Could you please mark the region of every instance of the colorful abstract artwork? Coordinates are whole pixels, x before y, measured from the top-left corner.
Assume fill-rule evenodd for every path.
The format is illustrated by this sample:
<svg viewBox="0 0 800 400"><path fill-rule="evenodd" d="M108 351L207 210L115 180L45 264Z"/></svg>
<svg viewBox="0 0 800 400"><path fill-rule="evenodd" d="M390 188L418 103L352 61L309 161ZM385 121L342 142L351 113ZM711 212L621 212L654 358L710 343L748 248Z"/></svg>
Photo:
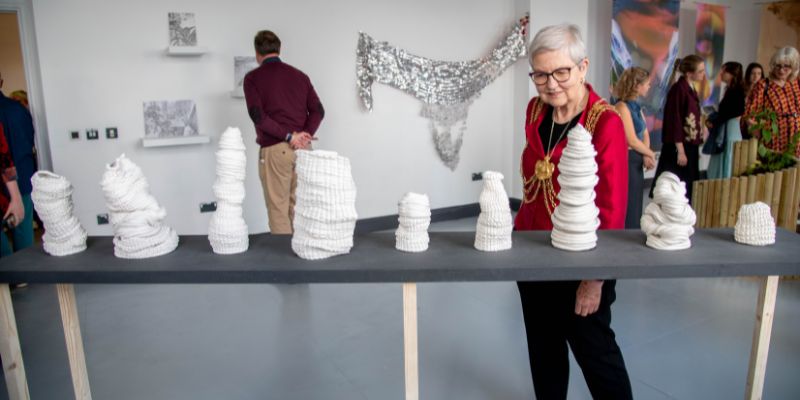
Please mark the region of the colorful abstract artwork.
<svg viewBox="0 0 800 400"><path fill-rule="evenodd" d="M697 8L695 53L705 60L707 78L699 92L699 96L703 106L716 106L720 99L721 79L719 74L723 61L725 26L725 6L698 3Z"/></svg>
<svg viewBox="0 0 800 400"><path fill-rule="evenodd" d="M660 148L663 107L670 84L669 79L678 50L679 42L678 28L680 0L614 0L612 13L611 68L611 82L612 86L627 67L636 66L649 70L652 81L650 93L641 102L651 136L651 146L656 149Z"/></svg>

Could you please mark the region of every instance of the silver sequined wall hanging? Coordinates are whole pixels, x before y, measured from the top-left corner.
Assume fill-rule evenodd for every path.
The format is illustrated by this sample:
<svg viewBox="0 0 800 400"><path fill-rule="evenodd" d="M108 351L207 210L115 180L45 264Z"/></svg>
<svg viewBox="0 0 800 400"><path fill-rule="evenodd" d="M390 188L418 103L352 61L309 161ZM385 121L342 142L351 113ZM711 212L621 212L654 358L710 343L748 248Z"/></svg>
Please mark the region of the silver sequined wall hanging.
<svg viewBox="0 0 800 400"><path fill-rule="evenodd" d="M444 163L452 170L456 168L465 130L469 106L480 94L482 90L492 82L507 68L526 54L525 26L518 22L510 32L488 55L476 60L456 62L439 61L413 55L386 42L378 42L364 32L360 32L356 58L357 82L359 93L365 107L371 111L373 106L371 86L373 82L383 83L411 94L423 102L421 115L430 120L430 128L437 151Z"/></svg>

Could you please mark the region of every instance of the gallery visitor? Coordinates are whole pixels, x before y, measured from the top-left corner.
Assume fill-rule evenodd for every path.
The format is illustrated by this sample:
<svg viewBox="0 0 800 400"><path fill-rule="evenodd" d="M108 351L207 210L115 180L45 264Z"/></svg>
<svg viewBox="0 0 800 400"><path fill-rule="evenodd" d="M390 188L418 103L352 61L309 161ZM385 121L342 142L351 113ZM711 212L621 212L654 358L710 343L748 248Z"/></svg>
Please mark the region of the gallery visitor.
<svg viewBox="0 0 800 400"><path fill-rule="evenodd" d="M298 69L280 60L281 42L276 33L266 30L257 33L254 40L256 59L260 66L245 75L243 86L249 115L255 126L256 140L260 147L259 164L259 173L268 214L269 229L272 234L292 234L293 230L292 223L293 219L297 181L295 170L295 149L309 149L315 134L324 116L324 109L307 75Z"/></svg>
<svg viewBox="0 0 800 400"><path fill-rule="evenodd" d="M664 107L662 133L662 147L655 175L650 192L651 199L659 175L667 170L675 174L686 184L686 195L691 203L693 183L699 178L699 146L704 140L707 130L702 123L700 103L696 86L702 83L706 77L705 64L702 58L696 55L690 55L676 61L673 76L679 71L680 77L669 89Z"/></svg>
<svg viewBox="0 0 800 400"><path fill-rule="evenodd" d="M17 174L10 151L9 147L5 139L3 124L0 121L0 176L2 176L3 188L5 190L0 190L0 212L2 215L2 233L0 233L0 257L10 256L13 252L7 236L6 235L6 230L14 228L21 221L25 219L25 211L17 181Z"/></svg>
<svg viewBox="0 0 800 400"><path fill-rule="evenodd" d="M715 149L710 155L710 159L707 170L708 179L720 179L732 177L732 159L734 143L741 141L740 118L744 111L745 105L745 93L742 69L742 65L737 62L726 62L721 66L720 77L721 81L725 83L726 87L724 94L717 111L709 121L710 134L705 147Z"/></svg>
<svg viewBox="0 0 800 400"><path fill-rule="evenodd" d="M630 67L624 71L615 85L614 92L618 100L615 107L623 123L628 149L628 195L625 229L639 229L643 203L644 179L644 170L655 169L656 161L655 153L650 149L650 138L641 104L639 103L639 99L647 95L650 89L650 77L648 71L640 67Z"/></svg>
<svg viewBox="0 0 800 400"><path fill-rule="evenodd" d="M523 179L524 200L515 220L515 230L552 230L551 216L558 191L559 161L566 145L568 130L581 123L592 135L592 142L597 152L596 158L599 180L595 189L601 229L623 229L625 220L625 207L618 206L627 202L627 146L622 122L612 107L599 97L585 80L589 64L585 46L579 30L575 25L562 24L543 28L535 36L529 48L530 76L539 94L529 102L526 113L525 128L527 143L522 153L521 168ZM572 350L594 398L632 399L630 382L620 349L610 326L611 306L615 299L615 280L584 280L586 281L518 282L527 337L530 366L536 396L540 399L566 399L569 374L568 348Z"/></svg>
<svg viewBox="0 0 800 400"><path fill-rule="evenodd" d="M744 75L744 82L745 94L748 95L754 85L760 81L764 78L764 70L762 65L758 63L754 62L748 65Z"/></svg>
<svg viewBox="0 0 800 400"><path fill-rule="evenodd" d="M31 179L36 170L33 118L27 108L17 101L7 97L0 91L0 121L4 128L4 135L12 157L18 178L17 183L24 208L24 218L16 221L16 225L7 232L12 242L13 251L18 251L31 246L34 242L33 223L33 202L31 196L32 188ZM3 87L3 79L0 73L0 90Z"/></svg>
<svg viewBox="0 0 800 400"><path fill-rule="evenodd" d="M769 109L777 115L778 129L778 135L765 145L770 149L779 152L785 151L789 145L791 137L800 131L800 84L797 79L800 66L800 56L794 47L786 46L775 52L770 60L770 75L756 84L748 95L743 118L747 121L748 128L756 124L756 115L764 110ZM800 158L800 139L794 149L795 156ZM760 132L750 132L758 137L762 137Z"/></svg>

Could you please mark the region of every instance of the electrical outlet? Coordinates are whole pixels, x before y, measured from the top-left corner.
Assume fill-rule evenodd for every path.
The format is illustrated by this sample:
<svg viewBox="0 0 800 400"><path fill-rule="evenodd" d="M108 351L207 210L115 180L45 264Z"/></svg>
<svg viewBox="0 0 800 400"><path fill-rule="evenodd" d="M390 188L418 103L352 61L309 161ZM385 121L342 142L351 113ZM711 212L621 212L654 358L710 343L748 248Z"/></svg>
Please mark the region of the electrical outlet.
<svg viewBox="0 0 800 400"><path fill-rule="evenodd" d="M480 172L476 172L478 173L472 173L472 181L478 181L483 179L482 173Z"/></svg>
<svg viewBox="0 0 800 400"><path fill-rule="evenodd" d="M216 211L217 207L217 203L215 202L210 202L208 203L200 203L200 212L203 213L212 212Z"/></svg>
<svg viewBox="0 0 800 400"><path fill-rule="evenodd" d="M107 127L106 130L106 138L109 139L117 139L118 137L118 132L116 127Z"/></svg>
<svg viewBox="0 0 800 400"><path fill-rule="evenodd" d="M80 135L79 131L71 131L70 134L71 139L80 139Z"/></svg>
<svg viewBox="0 0 800 400"><path fill-rule="evenodd" d="M99 134L97 129L87 129L86 132L87 140L95 140L99 139Z"/></svg>
<svg viewBox="0 0 800 400"><path fill-rule="evenodd" d="M98 225L104 225L109 223L109 218L108 214L98 214L97 217L97 221Z"/></svg>

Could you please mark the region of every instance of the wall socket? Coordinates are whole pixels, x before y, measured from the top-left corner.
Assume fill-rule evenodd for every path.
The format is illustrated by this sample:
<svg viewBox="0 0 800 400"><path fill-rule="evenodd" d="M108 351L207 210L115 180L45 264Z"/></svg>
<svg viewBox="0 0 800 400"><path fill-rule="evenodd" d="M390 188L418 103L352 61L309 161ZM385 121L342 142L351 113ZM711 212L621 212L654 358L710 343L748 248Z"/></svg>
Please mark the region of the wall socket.
<svg viewBox="0 0 800 400"><path fill-rule="evenodd" d="M117 139L118 137L118 131L116 127L107 127L106 130L106 138L109 139Z"/></svg>
<svg viewBox="0 0 800 400"><path fill-rule="evenodd" d="M476 173L472 173L472 181L478 181L483 179L482 172L478 172Z"/></svg>
<svg viewBox="0 0 800 400"><path fill-rule="evenodd" d="M98 140L99 138L99 134L97 129L87 129L86 132L87 140Z"/></svg>
<svg viewBox="0 0 800 400"><path fill-rule="evenodd" d="M80 132L78 131L71 131L70 134L71 139L80 139Z"/></svg>
<svg viewBox="0 0 800 400"><path fill-rule="evenodd" d="M217 203L215 202L210 202L208 203L200 203L200 212L203 213L212 212L216 211L217 207Z"/></svg>
<svg viewBox="0 0 800 400"><path fill-rule="evenodd" d="M109 218L108 214L98 214L97 217L97 221L98 225L104 225L109 223Z"/></svg>

